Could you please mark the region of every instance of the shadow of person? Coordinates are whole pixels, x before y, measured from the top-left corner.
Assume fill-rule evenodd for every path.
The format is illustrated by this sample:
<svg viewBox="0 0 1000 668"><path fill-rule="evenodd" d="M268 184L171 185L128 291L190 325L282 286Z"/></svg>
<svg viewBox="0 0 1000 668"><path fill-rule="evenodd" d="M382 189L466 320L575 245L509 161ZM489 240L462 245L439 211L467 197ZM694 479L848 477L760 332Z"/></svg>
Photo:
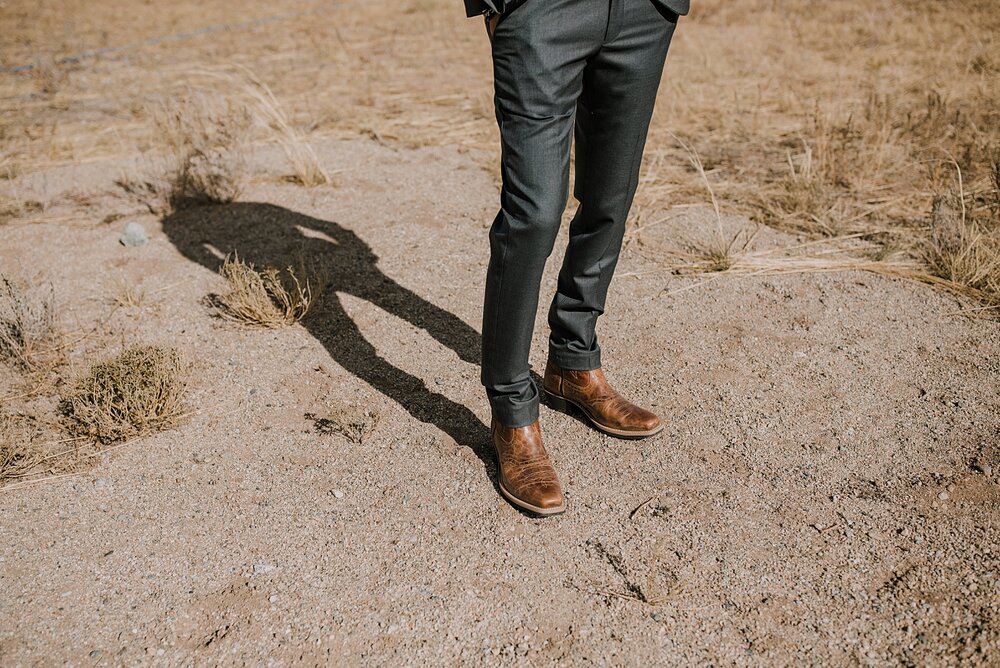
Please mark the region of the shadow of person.
<svg viewBox="0 0 1000 668"><path fill-rule="evenodd" d="M174 245L187 258L215 272L221 266L223 257L231 252L258 268L296 266L301 260L323 277L326 287L302 324L342 367L397 402L415 418L438 427L458 443L471 448L484 463L489 474L493 475L493 452L486 449L489 439L488 429L470 409L430 390L420 379L388 363L364 337L344 309L337 294L346 293L364 299L422 329L466 362L479 365L480 334L459 318L433 304L386 276L377 265L378 258L359 236L335 222L321 220L271 204L242 202L231 204L181 209L163 218L163 230Z"/></svg>

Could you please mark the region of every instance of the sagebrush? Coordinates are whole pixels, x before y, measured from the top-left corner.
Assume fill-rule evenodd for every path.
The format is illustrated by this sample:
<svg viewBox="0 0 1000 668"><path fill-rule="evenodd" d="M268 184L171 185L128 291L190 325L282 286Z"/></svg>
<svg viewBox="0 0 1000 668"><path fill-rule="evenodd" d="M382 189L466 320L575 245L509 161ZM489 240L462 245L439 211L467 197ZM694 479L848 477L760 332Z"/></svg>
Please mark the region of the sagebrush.
<svg viewBox="0 0 1000 668"><path fill-rule="evenodd" d="M171 426L183 413L183 399L186 387L182 358L175 349L156 346L136 346L127 349L109 360L93 365L88 373L78 381L64 405L69 430L76 435L88 437L101 444L112 443L144 435Z"/></svg>

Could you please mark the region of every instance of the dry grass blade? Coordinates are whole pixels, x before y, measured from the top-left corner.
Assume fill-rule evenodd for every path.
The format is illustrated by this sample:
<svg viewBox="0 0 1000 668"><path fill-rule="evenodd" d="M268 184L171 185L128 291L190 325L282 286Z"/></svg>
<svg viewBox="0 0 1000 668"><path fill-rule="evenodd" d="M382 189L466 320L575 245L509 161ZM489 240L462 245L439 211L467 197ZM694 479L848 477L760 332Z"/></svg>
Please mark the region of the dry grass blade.
<svg viewBox="0 0 1000 668"><path fill-rule="evenodd" d="M182 400L185 390L182 363L179 354L174 349L152 346L140 346L127 349L112 359L94 365L86 375L78 381L71 396L64 403L68 427L72 433L91 438L102 444L117 442L166 428L182 415Z"/></svg>
<svg viewBox="0 0 1000 668"><path fill-rule="evenodd" d="M720 206L714 190L708 177L701 159L694 147L676 135L669 133L685 152L691 165L696 171L709 194L716 225L715 236L711 243L702 250L704 271L726 271L732 267L736 256L746 251L756 235L756 231L751 232L741 228L731 237L727 237L724 231Z"/></svg>
<svg viewBox="0 0 1000 668"><path fill-rule="evenodd" d="M284 109L269 86L247 68L241 67L239 76L223 72L205 72L201 74L221 81L247 100L248 106L255 121L265 127L279 144L286 155L291 171L287 178L291 181L309 187L331 184L331 176L322 166L317 155L312 147L290 121Z"/></svg>
<svg viewBox="0 0 1000 668"><path fill-rule="evenodd" d="M38 285L25 281L21 284L15 282L7 276L0 274L0 359L11 361L24 368L32 368L36 366L38 354L55 338L55 314L54 297L52 285L47 283Z"/></svg>
<svg viewBox="0 0 1000 668"><path fill-rule="evenodd" d="M300 279L292 268L287 268L284 273L272 267L259 272L250 264L243 262L237 255L225 257L220 273L227 282L227 290L222 294L213 296L212 301L221 317L241 323L270 328L276 328L294 324L306 316L315 300L316 296L308 280Z"/></svg>

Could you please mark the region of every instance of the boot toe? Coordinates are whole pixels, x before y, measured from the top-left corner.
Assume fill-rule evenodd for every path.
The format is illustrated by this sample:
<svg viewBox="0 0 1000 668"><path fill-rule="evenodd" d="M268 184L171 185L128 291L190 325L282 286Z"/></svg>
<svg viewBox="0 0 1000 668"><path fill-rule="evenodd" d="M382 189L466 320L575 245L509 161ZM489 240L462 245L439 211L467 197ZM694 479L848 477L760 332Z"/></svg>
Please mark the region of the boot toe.
<svg viewBox="0 0 1000 668"><path fill-rule="evenodd" d="M545 510L554 510L563 508L565 505L565 498L560 486L556 484L547 487L539 491L533 505Z"/></svg>
<svg viewBox="0 0 1000 668"><path fill-rule="evenodd" d="M643 410L639 416L637 427L641 431L651 431L656 430L662 427L662 421L657 415L651 412Z"/></svg>

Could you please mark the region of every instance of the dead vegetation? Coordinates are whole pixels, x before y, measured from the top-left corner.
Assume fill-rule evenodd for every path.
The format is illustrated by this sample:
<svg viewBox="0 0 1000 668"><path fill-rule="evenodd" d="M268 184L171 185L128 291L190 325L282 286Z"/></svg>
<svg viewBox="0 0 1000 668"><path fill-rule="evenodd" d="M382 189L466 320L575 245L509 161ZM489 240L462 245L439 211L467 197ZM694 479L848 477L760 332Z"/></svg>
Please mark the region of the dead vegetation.
<svg viewBox="0 0 1000 668"><path fill-rule="evenodd" d="M290 121L283 107L278 101L271 89L258 77L245 68L240 75L214 74L249 102L249 107L257 124L267 131L267 138L276 141L281 147L287 158L290 172L286 176L287 180L308 187L327 185L332 182L330 175L322 166L313 148L301 133Z"/></svg>
<svg viewBox="0 0 1000 668"><path fill-rule="evenodd" d="M247 325L269 328L277 328L294 324L305 318L317 296L301 265L298 273L289 266L283 272L272 267L259 271L235 255L225 257L220 273L226 282L226 290L218 295L213 295L210 299L220 317Z"/></svg>
<svg viewBox="0 0 1000 668"><path fill-rule="evenodd" d="M127 349L109 360L93 365L88 373L78 380L72 392L64 404L68 430L74 435L83 436L101 444L108 444L134 438L169 427L183 415L183 398L186 386L183 365L179 354L175 349L153 346L135 346Z"/></svg>
<svg viewBox="0 0 1000 668"><path fill-rule="evenodd" d="M379 414L373 410L354 407L343 407L336 410L328 416L322 417L312 413L305 413L304 417L313 423L315 433L323 435L338 435L355 444L362 444L369 435L373 433L379 422L380 418Z"/></svg>
<svg viewBox="0 0 1000 668"><path fill-rule="evenodd" d="M0 273L0 359L11 362L24 369L38 369L44 355L53 351L56 335L54 294L52 285L46 282L38 283L27 280L17 281Z"/></svg>
<svg viewBox="0 0 1000 668"><path fill-rule="evenodd" d="M993 293L986 269L966 266L985 262L997 227L997 187L992 177L1000 152L1000 14L990 0L969 0L958 10L917 0L747 1L701 0L679 24L649 137L635 210L640 225L679 204L703 202L706 179L725 211L800 236L799 243L824 238L851 241L841 248L863 266L905 265L913 276L978 299ZM211 40L149 50L154 62L169 53L173 68L110 68L100 71L101 86L122 91L123 112L85 118L61 113L75 101L91 99L95 82L86 65L60 84L57 95L24 98L38 87L30 78L11 82L13 101L0 115L0 137L10 138L10 159L23 171L159 146L162 140L148 124L131 120L149 113L148 99L193 87L207 95L233 100L252 117L258 140L279 141L287 155L289 179L308 185L329 180L305 139L321 135L364 136L413 146L443 145L475 150L484 165L495 170L498 154L490 97L489 56L483 34L450 0L428 0L409 13L399 32L382 29L395 10L378 3L354 5L336 24L304 18L289 20L286 29L255 35L257 52L282 55L255 63L255 74L233 65L246 51L246 33L219 33ZM955 190L955 164L964 174L968 252L936 252L930 217L934 197ZM82 33L77 39L123 43L149 27L107 8L87 7L88 22L109 35ZM699 264L709 271L725 270L748 237L718 240ZM692 168L674 134L699 150L703 170ZM27 23L16 30L42 41L47 27ZM34 55L12 39L11 58L30 62ZM237 2L226 11L255 11L249 4ZM214 175L213 160L194 161ZM142 179L134 179L133 190L149 190ZM981 287L966 290L965 274Z"/></svg>
<svg viewBox="0 0 1000 668"><path fill-rule="evenodd" d="M251 139L252 119L249 110L237 101L205 93L191 93L176 101L165 102L154 114L156 125L168 152L168 195L170 204L175 208L193 205L227 203L236 199L244 189L247 177L247 148Z"/></svg>
<svg viewBox="0 0 1000 668"><path fill-rule="evenodd" d="M276 142L285 154L288 164L285 180L309 187L331 184L331 177L321 164L313 148L289 120L287 114L269 87L249 70L242 68L236 73L223 70L196 71L180 98L170 97L152 107L151 113L157 132L157 142L166 150L162 159L151 158L145 168L134 174L122 174L115 182L121 189L141 202L153 213L160 214L184 207L228 203L238 198L247 184L249 148L255 141Z"/></svg>
<svg viewBox="0 0 1000 668"><path fill-rule="evenodd" d="M958 286L962 286L976 295L984 302L1000 305L1000 229L989 229L988 224L970 216L963 195L959 193L951 193L934 199L931 215L929 240L924 249L924 259L931 273Z"/></svg>
<svg viewBox="0 0 1000 668"><path fill-rule="evenodd" d="M40 462L42 458L40 454L33 446L34 435L32 431L24 426L16 417L0 410L0 485L23 478L30 474Z"/></svg>

